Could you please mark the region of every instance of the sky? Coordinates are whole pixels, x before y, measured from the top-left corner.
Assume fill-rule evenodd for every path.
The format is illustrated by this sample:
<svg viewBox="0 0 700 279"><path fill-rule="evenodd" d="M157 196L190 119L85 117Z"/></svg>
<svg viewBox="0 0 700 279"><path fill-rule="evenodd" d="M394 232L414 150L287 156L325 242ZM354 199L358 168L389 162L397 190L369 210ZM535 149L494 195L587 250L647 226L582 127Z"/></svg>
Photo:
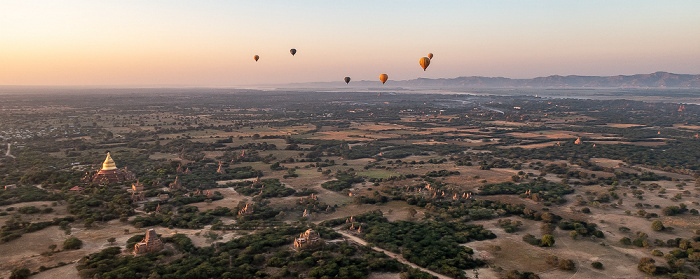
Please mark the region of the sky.
<svg viewBox="0 0 700 279"><path fill-rule="evenodd" d="M421 1L403 0L390 1L272 0L239 1L123 0L0 0L0 85L74 85L83 86L218 87L324 81L341 81L346 75L355 80L377 80L380 73L387 73L391 81L419 78L452 78L462 76L498 76L514 78L529 78L551 75L608 75L650 73L660 71L700 75L700 1L694 0L488 0ZM418 64L419 58L435 54L426 72ZM294 57L288 52L291 48L298 49ZM260 56L258 63L253 60L254 54Z"/></svg>

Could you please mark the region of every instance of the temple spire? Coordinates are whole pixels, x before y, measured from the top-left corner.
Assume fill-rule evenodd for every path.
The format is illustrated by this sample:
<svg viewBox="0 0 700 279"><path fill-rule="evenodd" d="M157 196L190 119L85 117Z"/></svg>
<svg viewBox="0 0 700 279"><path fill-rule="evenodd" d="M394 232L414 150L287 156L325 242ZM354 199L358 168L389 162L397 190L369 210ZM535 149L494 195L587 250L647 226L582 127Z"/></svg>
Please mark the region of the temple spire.
<svg viewBox="0 0 700 279"><path fill-rule="evenodd" d="M105 160L102 167L102 170L113 170L117 169L116 165L112 158L111 157L109 151Z"/></svg>

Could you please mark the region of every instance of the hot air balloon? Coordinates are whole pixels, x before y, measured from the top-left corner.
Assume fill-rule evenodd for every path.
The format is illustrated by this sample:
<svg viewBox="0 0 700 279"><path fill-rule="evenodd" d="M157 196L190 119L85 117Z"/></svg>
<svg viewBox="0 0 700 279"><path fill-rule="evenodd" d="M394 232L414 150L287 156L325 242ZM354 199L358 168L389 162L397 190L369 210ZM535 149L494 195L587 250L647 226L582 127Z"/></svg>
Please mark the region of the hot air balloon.
<svg viewBox="0 0 700 279"><path fill-rule="evenodd" d="M434 58L433 57L433 54L431 53L429 53L427 57L430 59Z"/></svg>
<svg viewBox="0 0 700 279"><path fill-rule="evenodd" d="M255 55L254 58L255 61L258 61L259 57L259 55Z"/></svg>
<svg viewBox="0 0 700 279"><path fill-rule="evenodd" d="M346 84L350 84L349 83L351 79L350 77L345 77L344 80L346 83Z"/></svg>
<svg viewBox="0 0 700 279"><path fill-rule="evenodd" d="M290 52L293 56L295 55L296 51L296 49L291 49Z"/></svg>
<svg viewBox="0 0 700 279"><path fill-rule="evenodd" d="M380 74L379 78L380 80L381 82L382 80L383 85L388 79L388 75L386 74Z"/></svg>
<svg viewBox="0 0 700 279"><path fill-rule="evenodd" d="M430 63L430 58L426 57L422 57L419 61L420 66L424 69L424 72L429 65Z"/></svg>

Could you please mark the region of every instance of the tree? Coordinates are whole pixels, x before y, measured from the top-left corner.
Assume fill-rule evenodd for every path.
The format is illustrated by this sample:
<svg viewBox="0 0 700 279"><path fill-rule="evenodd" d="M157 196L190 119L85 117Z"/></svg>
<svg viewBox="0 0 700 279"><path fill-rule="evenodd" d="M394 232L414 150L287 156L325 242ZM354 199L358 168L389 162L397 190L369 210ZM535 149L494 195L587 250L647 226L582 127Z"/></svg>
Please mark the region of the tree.
<svg viewBox="0 0 700 279"><path fill-rule="evenodd" d="M9 279L24 279L29 278L30 274L31 276L31 271L28 269L23 267L21 268L17 268L13 269Z"/></svg>
<svg viewBox="0 0 700 279"><path fill-rule="evenodd" d="M603 264L601 262L595 261L596 262L592 262L592 264L591 264L593 268L598 269L603 269Z"/></svg>
<svg viewBox="0 0 700 279"><path fill-rule="evenodd" d="M569 234L572 239L575 240L578 238L579 234L576 230L571 230Z"/></svg>
<svg viewBox="0 0 700 279"><path fill-rule="evenodd" d="M57 248L57 245L56 244L52 244L47 247L52 251L52 252L56 250L55 249Z"/></svg>
<svg viewBox="0 0 700 279"><path fill-rule="evenodd" d="M540 230L543 235L548 234L552 234L556 228L556 227L554 224L550 223L543 223L540 228Z"/></svg>
<svg viewBox="0 0 700 279"><path fill-rule="evenodd" d="M622 237L619 241L621 244L626 245L631 245L632 243L631 239L628 237Z"/></svg>
<svg viewBox="0 0 700 279"><path fill-rule="evenodd" d="M81 248L82 246L82 241L77 238L73 237L69 238L63 243L63 249L66 250L76 250Z"/></svg>
<svg viewBox="0 0 700 279"><path fill-rule="evenodd" d="M567 259L560 259L559 262L559 268L563 270L574 270L575 268L575 262L574 264L573 260Z"/></svg>
<svg viewBox="0 0 700 279"><path fill-rule="evenodd" d="M114 244L116 241L117 240L113 237L109 237L107 241L111 244L109 245L114 245Z"/></svg>
<svg viewBox="0 0 700 279"><path fill-rule="evenodd" d="M651 228L655 231L661 231L665 229L665 228L663 224L660 220L654 220L651 225Z"/></svg>
<svg viewBox="0 0 700 279"><path fill-rule="evenodd" d="M644 258L641 258L638 264L638 269L643 272L649 275L653 275L656 271L657 266L656 268L655 262L652 258L646 257L642 257Z"/></svg>
<svg viewBox="0 0 700 279"><path fill-rule="evenodd" d="M545 234L547 235L544 235L541 242L541 246L546 247L550 247L554 245L555 241L554 236L549 234Z"/></svg>
<svg viewBox="0 0 700 279"><path fill-rule="evenodd" d="M411 218L414 218L417 213L417 212L414 208L410 208L409 207L408 212Z"/></svg>

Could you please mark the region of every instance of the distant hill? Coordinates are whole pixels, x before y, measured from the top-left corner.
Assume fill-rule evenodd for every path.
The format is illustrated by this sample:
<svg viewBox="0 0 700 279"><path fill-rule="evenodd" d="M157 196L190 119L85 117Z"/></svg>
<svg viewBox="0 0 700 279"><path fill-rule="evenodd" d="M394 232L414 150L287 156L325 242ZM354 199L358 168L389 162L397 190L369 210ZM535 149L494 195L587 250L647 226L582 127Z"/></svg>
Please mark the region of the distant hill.
<svg viewBox="0 0 700 279"><path fill-rule="evenodd" d="M555 75L530 79L515 79L500 77L482 77L478 76L434 79L422 78L408 80L390 81L385 85L393 87L436 88L448 89L463 88L642 88L651 89L678 88L700 88L700 75L678 74L663 72L657 72L649 74L623 75L611 76L583 76L573 75L565 76ZM341 81L336 82L326 82L295 84L299 86L334 86L338 84L346 85ZM350 85L361 86L372 86L376 88L378 81L352 81Z"/></svg>
<svg viewBox="0 0 700 279"><path fill-rule="evenodd" d="M414 86L441 87L464 87L475 88L512 87L516 88L520 87L531 88L700 88L700 75L676 74L664 72L655 72L657 73L647 74L607 76L575 76L577 75L563 76L555 75L530 79L514 79L499 77L461 77L449 79L426 79L422 78L405 81L406 85Z"/></svg>

